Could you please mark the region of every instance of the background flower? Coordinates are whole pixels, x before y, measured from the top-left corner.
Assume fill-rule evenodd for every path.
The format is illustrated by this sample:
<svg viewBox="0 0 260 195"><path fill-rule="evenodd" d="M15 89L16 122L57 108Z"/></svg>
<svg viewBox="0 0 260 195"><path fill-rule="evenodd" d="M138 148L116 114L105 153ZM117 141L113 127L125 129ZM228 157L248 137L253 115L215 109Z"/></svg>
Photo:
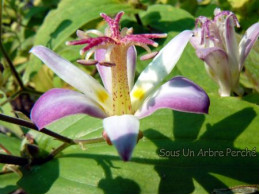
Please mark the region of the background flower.
<svg viewBox="0 0 260 195"><path fill-rule="evenodd" d="M259 34L259 23L255 23L248 29L238 45L236 39L235 26L239 27L239 24L235 14L229 11L222 11L217 7L214 12L214 19L211 20L203 16L198 17L196 21L197 28L194 32L195 36L190 40L196 51L197 56L205 62L205 66L208 73L218 84L220 88L218 93L222 96L230 96L232 91L241 96L243 93L243 89L239 85L239 77L244 65L244 62L254 44L258 38Z"/></svg>

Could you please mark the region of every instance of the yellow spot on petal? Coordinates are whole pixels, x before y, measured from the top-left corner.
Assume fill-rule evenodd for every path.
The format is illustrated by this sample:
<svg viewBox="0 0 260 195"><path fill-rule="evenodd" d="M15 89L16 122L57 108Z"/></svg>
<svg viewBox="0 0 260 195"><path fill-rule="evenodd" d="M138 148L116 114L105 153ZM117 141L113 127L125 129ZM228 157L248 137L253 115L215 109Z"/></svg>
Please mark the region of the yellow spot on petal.
<svg viewBox="0 0 260 195"><path fill-rule="evenodd" d="M107 100L109 96L108 96L107 92L103 91L97 91L97 96L99 101L103 103L105 103L106 99Z"/></svg>
<svg viewBox="0 0 260 195"><path fill-rule="evenodd" d="M145 91L143 89L140 88L136 89L133 93L133 97L139 100L142 100L144 97Z"/></svg>

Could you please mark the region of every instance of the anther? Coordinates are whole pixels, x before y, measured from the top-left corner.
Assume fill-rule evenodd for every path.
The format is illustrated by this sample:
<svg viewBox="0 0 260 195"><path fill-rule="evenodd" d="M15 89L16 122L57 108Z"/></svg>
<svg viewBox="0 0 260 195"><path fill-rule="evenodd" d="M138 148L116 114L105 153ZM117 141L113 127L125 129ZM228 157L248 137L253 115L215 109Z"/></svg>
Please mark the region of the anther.
<svg viewBox="0 0 260 195"><path fill-rule="evenodd" d="M86 66L91 65L95 65L99 62L96 60L77 60L77 63L84 65L88 65Z"/></svg>
<svg viewBox="0 0 260 195"><path fill-rule="evenodd" d="M142 61L154 58L159 52L157 51L153 52L152 52L144 55L140 57L140 61L141 59Z"/></svg>
<svg viewBox="0 0 260 195"><path fill-rule="evenodd" d="M104 139L107 143L108 145L112 145L112 143L110 139L105 131L104 132L103 130L102 135Z"/></svg>
<svg viewBox="0 0 260 195"><path fill-rule="evenodd" d="M99 63L99 65L109 67L115 66L117 64L109 62L102 61L97 63Z"/></svg>

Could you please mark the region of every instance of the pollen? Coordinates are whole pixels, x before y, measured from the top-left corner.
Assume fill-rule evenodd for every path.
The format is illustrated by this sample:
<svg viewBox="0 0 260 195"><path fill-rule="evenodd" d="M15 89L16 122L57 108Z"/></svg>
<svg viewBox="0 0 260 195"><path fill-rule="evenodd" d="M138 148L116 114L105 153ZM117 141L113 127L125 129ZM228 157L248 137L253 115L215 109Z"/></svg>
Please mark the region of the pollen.
<svg viewBox="0 0 260 195"><path fill-rule="evenodd" d="M143 89L139 88L137 89L133 92L133 97L135 97L135 98L140 100L143 99L145 92Z"/></svg>
<svg viewBox="0 0 260 195"><path fill-rule="evenodd" d="M104 91L97 91L97 96L100 102L101 101L102 103L106 103L105 102L108 98L108 94Z"/></svg>

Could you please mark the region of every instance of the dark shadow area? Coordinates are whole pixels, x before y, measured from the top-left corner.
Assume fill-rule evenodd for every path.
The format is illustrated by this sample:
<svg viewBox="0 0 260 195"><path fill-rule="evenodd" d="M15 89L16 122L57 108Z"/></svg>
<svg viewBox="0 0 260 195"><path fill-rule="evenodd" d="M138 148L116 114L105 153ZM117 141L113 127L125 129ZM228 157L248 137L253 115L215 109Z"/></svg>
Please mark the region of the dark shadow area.
<svg viewBox="0 0 260 195"><path fill-rule="evenodd" d="M51 49L53 48L52 44L52 40L57 38L57 36L73 22L70 20L65 20L63 21L59 24L59 25L55 30L55 31L50 34L50 40L48 41L46 46Z"/></svg>
<svg viewBox="0 0 260 195"><path fill-rule="evenodd" d="M173 133L175 140L182 139L192 139L192 140L196 139L198 135L202 125L205 119L205 116L200 114L189 114L181 112L174 111L173 113L174 117L174 129Z"/></svg>
<svg viewBox="0 0 260 195"><path fill-rule="evenodd" d="M151 12L143 17L142 20L145 24L150 24L152 25L147 27L154 29L155 29L159 31L166 32L173 31L180 32L187 29L192 29L194 26L194 20L190 18L181 19L176 21L162 21L161 16L162 15L158 12Z"/></svg>
<svg viewBox="0 0 260 195"><path fill-rule="evenodd" d="M26 193L35 194L42 194L47 193L53 184L59 176L59 163L57 159L54 159L44 164L44 169L41 169L41 166L34 166L30 168L25 168L25 166L22 170L23 174L23 176L17 183L20 187L21 185L26 192ZM36 185L31 185L34 184Z"/></svg>
<svg viewBox="0 0 260 195"><path fill-rule="evenodd" d="M109 168L113 167L111 161L99 160L97 160L98 164L103 168L105 174L105 178L103 178L99 181L98 186L101 190L102 189L105 194L122 194L120 193L127 194L135 194L140 193L140 188L138 184L135 181L128 179L123 178L119 176L120 177L113 178L112 176L111 169Z"/></svg>

